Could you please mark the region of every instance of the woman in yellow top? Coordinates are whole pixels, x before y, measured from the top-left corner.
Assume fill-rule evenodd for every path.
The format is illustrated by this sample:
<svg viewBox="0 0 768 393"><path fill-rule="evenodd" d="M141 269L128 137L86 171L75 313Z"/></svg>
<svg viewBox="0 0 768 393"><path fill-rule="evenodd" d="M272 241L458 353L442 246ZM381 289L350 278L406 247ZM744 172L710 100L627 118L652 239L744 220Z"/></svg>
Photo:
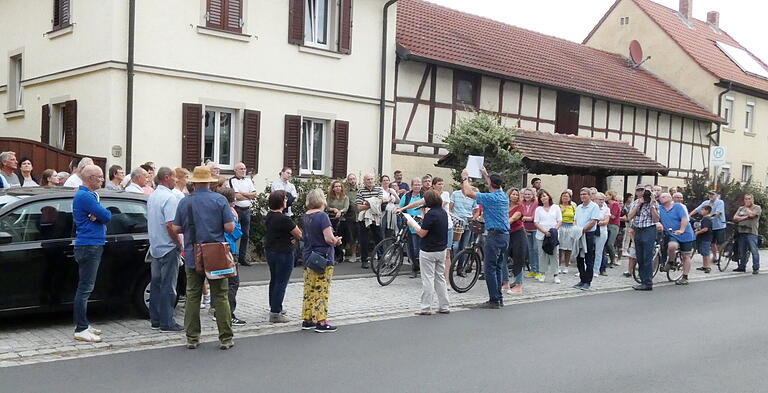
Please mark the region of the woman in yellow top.
<svg viewBox="0 0 768 393"><path fill-rule="evenodd" d="M562 224L558 231L560 266L560 273L568 274L568 268L570 264L571 255L576 242L580 236L579 230L574 224L574 219L576 207L572 200L571 193L567 190L561 193L559 204L562 214Z"/></svg>

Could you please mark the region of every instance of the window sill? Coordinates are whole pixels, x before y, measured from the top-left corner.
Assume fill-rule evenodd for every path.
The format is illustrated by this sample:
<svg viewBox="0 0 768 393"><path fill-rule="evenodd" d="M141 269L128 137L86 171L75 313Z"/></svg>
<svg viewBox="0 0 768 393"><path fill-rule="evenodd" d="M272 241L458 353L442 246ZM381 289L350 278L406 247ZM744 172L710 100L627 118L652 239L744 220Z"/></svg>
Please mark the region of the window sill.
<svg viewBox="0 0 768 393"><path fill-rule="evenodd" d="M342 59L345 55L325 49L321 49L300 45L298 47L299 52L307 53L327 57L337 59Z"/></svg>
<svg viewBox="0 0 768 393"><path fill-rule="evenodd" d="M228 39L244 42L250 42L252 37L251 35L220 30L206 27L202 26L196 26L197 33L207 35Z"/></svg>
<svg viewBox="0 0 768 393"><path fill-rule="evenodd" d="M74 26L75 25L72 24L68 25L68 26L47 32L44 35L49 39L54 39L61 36L72 33L73 31Z"/></svg>
<svg viewBox="0 0 768 393"><path fill-rule="evenodd" d="M730 133L735 133L736 130L732 128L729 128L725 126L721 127L721 130Z"/></svg>
<svg viewBox="0 0 768 393"><path fill-rule="evenodd" d="M19 110L14 110L6 112L4 114L5 119L23 118L25 115L25 110L23 109L17 109Z"/></svg>
<svg viewBox="0 0 768 393"><path fill-rule="evenodd" d="M755 137L757 136L757 133L756 132L744 131L744 135L746 136Z"/></svg>

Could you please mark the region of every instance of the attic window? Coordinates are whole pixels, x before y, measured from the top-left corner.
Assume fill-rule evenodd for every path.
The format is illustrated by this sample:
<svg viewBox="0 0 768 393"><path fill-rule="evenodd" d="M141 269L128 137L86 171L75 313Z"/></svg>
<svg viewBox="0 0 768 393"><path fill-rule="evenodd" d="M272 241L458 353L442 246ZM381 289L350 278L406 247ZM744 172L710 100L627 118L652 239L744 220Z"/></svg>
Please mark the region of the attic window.
<svg viewBox="0 0 768 393"><path fill-rule="evenodd" d="M716 42L716 45L740 68L746 73L768 79L768 70L749 53L743 49L739 48L720 42Z"/></svg>
<svg viewBox="0 0 768 393"><path fill-rule="evenodd" d="M628 25L629 23L629 17L621 17L620 20L620 25Z"/></svg>

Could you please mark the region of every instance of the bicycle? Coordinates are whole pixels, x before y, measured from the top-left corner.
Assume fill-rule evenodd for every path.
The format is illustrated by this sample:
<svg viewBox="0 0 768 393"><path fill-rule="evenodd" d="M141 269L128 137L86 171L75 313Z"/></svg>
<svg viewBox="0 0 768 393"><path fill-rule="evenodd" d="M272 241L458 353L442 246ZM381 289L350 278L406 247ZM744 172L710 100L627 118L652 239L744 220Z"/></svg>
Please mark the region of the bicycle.
<svg viewBox="0 0 768 393"><path fill-rule="evenodd" d="M726 222L726 229L730 234L727 238L726 242L719 248L719 253L715 262L719 271L724 272L726 271L731 261L735 261L738 263L739 258L738 241L738 233L735 231L733 222ZM749 252L749 249L744 251Z"/></svg>
<svg viewBox="0 0 768 393"><path fill-rule="evenodd" d="M481 244L481 237L484 231L484 223L477 221L471 221L468 228L471 232L470 240L465 248L456 254L452 260L452 268L449 275L449 281L452 289L458 293L463 293L469 291L477 282L482 269L483 253Z"/></svg>
<svg viewBox="0 0 768 393"><path fill-rule="evenodd" d="M374 251L374 258L379 258L374 260L375 264L375 272L378 283L382 286L386 286L392 283L397 276L403 263L404 257L408 257L410 261L414 261L407 239L409 235L409 230L407 225L401 225L398 231L394 237L385 239L377 245ZM381 245L383 250L380 255L375 251ZM389 241L393 241L387 247L386 242Z"/></svg>
<svg viewBox="0 0 768 393"><path fill-rule="evenodd" d="M661 252L661 248L658 242L654 244L654 255L652 261L652 269L651 280L653 280L656 276L659 271L660 262L662 257ZM642 284L639 274L639 263L636 262L634 269L632 271L632 277L638 284ZM633 243L630 247L635 247Z"/></svg>

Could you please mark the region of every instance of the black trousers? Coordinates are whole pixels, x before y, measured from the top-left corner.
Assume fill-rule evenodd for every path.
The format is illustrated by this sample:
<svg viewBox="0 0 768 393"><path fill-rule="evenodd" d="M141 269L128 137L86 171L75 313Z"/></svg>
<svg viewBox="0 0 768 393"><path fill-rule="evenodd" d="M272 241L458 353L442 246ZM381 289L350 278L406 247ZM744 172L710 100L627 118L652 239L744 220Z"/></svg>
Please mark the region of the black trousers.
<svg viewBox="0 0 768 393"><path fill-rule="evenodd" d="M595 232L588 232L584 235L586 236L587 250L584 256L585 257L577 256L577 265L580 275L580 282L586 284L591 284L594 275L593 268L595 257Z"/></svg>
<svg viewBox="0 0 768 393"><path fill-rule="evenodd" d="M236 210L238 214L238 220L241 226L242 236L239 241L238 250L238 257L236 262L245 265L248 252L248 245L250 229L251 217L251 211L249 207L245 209L237 207Z"/></svg>
<svg viewBox="0 0 768 393"><path fill-rule="evenodd" d="M512 273L514 278L521 274L527 257L527 252L528 250L525 230L519 230L514 232L510 232L510 239L508 253L509 256L512 260Z"/></svg>
<svg viewBox="0 0 768 393"><path fill-rule="evenodd" d="M373 224L373 223L366 227L364 222L359 222L359 250L362 263L369 262L369 253L382 239L382 234L380 226Z"/></svg>

